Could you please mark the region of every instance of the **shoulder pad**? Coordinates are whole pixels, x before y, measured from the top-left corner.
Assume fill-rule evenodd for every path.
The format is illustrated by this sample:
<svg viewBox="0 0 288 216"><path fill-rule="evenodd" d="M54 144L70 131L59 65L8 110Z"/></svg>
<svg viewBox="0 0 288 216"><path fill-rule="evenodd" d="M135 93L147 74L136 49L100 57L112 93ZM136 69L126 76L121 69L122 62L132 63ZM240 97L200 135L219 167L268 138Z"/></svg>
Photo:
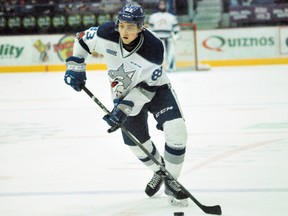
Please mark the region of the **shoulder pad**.
<svg viewBox="0 0 288 216"><path fill-rule="evenodd" d="M115 29L115 23L113 22L106 22L104 23L98 27L97 36L104 39L111 41L116 42L118 43L119 39L119 31L118 33Z"/></svg>
<svg viewBox="0 0 288 216"><path fill-rule="evenodd" d="M164 49L162 41L147 29L144 29L142 33L144 37L144 41L141 47L137 52L140 55L147 60L153 63L160 65L163 63L164 53Z"/></svg>

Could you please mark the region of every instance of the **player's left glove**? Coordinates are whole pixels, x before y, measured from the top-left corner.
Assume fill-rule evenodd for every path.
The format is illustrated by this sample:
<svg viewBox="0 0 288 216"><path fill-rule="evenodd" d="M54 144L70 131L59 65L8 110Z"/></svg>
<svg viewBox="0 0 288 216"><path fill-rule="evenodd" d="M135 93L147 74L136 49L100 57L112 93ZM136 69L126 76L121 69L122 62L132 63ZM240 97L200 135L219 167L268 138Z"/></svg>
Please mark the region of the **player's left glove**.
<svg viewBox="0 0 288 216"><path fill-rule="evenodd" d="M120 128L122 123L126 120L127 116L131 113L132 108L134 105L135 104L131 101L123 100L120 101L116 99L115 101L114 99L114 104L116 104L113 109L111 113L112 114L108 114L103 117L103 121L104 120L112 127L107 131L110 133L115 131Z"/></svg>
<svg viewBox="0 0 288 216"><path fill-rule="evenodd" d="M71 86L74 90L79 91L81 91L85 84L87 78L86 77L86 65L84 62L84 58L80 58L73 56L72 56L66 59L66 67L67 69L64 78L65 83Z"/></svg>

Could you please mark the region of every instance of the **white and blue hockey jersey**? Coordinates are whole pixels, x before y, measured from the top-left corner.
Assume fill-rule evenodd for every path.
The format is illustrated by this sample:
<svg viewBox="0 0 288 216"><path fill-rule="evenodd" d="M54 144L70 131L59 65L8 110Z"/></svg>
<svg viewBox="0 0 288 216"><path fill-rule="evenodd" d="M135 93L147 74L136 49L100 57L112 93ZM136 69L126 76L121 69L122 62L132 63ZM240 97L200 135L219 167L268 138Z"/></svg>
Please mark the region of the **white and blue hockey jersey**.
<svg viewBox="0 0 288 216"><path fill-rule="evenodd" d="M77 39L74 44L73 55L82 58L82 57L86 58L88 54L95 51L104 55L108 69L107 73L110 81L112 99L125 99L133 102L134 106L130 115L137 115L140 111L145 103L148 103L154 97L157 88L166 84L171 84L167 76L162 70L164 50L161 40L148 30L144 29L140 34L140 40L137 46L130 52L126 51L123 47L119 32L115 31L115 22L108 22L97 27L93 27L83 32L79 33Z"/></svg>
<svg viewBox="0 0 288 216"><path fill-rule="evenodd" d="M154 32L162 39L166 38L170 38L172 37L180 31L180 27L178 23L177 18L172 14L168 12L156 12L150 16L148 24L149 24L149 28Z"/></svg>

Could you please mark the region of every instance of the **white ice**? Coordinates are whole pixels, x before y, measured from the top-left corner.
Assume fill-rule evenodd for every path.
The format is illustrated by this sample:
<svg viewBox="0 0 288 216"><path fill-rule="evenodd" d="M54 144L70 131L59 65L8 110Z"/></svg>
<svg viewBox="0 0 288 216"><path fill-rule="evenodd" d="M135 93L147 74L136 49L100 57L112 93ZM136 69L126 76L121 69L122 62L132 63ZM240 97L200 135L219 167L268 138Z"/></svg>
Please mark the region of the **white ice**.
<svg viewBox="0 0 288 216"><path fill-rule="evenodd" d="M156 198L148 198L144 192L145 186L152 176L152 172L139 162L124 144L119 131L109 134L105 131L109 128L102 119L104 112L83 91L78 93L64 83L63 73L20 73L0 74L0 216L173 216L174 211L183 211L186 216L207 215L190 200L188 207L175 207L169 205L162 189ZM288 216L288 65L215 68L207 72L182 72L168 74L179 98L185 117L189 133L186 158L181 177L179 181L203 204L208 206L220 204L224 216ZM99 72L88 72L87 86L110 110L112 106L106 73ZM149 122L152 139L162 153L164 144L163 134L155 129L155 121L150 115Z"/></svg>

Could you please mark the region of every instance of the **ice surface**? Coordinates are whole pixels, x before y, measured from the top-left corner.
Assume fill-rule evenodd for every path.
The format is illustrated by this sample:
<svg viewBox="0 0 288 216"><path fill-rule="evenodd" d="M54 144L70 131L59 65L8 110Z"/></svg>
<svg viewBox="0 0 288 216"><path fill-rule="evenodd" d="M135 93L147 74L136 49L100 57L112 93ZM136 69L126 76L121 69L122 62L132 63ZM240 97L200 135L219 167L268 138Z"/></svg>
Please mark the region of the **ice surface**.
<svg viewBox="0 0 288 216"><path fill-rule="evenodd" d="M140 163L123 143L120 131L110 134L105 131L109 128L102 119L104 112L83 92L76 92L64 83L63 78L64 73L11 73L0 75L0 216L7 216L173 216L174 211L184 211L186 216L206 215L190 199L188 207L183 208L170 206L162 190L155 198L147 198L143 190L153 174ZM221 205L224 216L288 216L288 65L267 66L214 68L208 72L182 72L168 74L179 98L185 117L189 133L186 158L180 182L204 205ZM112 106L107 78L105 72L88 72L87 86L110 110ZM151 116L149 120L151 136L157 147L163 152L164 141L163 134L155 129L155 122Z"/></svg>

